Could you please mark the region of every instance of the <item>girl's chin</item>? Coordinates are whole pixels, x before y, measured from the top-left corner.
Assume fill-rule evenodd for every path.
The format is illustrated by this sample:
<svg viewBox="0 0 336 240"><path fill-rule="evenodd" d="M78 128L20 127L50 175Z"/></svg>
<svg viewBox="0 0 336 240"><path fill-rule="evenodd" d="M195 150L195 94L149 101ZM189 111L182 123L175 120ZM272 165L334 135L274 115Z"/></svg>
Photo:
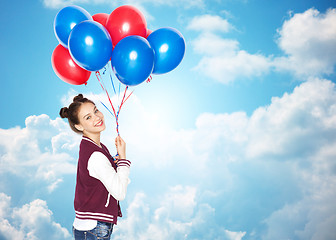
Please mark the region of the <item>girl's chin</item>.
<svg viewBox="0 0 336 240"><path fill-rule="evenodd" d="M101 129L101 131L105 130L106 128L105 124L103 123L100 127L99 125L99 129Z"/></svg>

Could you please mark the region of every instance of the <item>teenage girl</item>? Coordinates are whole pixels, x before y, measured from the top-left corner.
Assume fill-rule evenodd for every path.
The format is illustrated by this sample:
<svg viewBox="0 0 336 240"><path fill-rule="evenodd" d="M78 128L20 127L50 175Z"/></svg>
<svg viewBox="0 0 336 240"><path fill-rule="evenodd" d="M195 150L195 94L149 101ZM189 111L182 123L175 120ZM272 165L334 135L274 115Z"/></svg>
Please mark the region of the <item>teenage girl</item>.
<svg viewBox="0 0 336 240"><path fill-rule="evenodd" d="M74 207L76 216L73 225L73 232L75 240L83 240L110 239L113 229L113 225L117 223L117 216L122 217L119 202L125 198L126 193L129 182L129 169L131 162L126 159L126 145L123 139L119 136L116 137L115 144L118 155L115 160L111 155L105 145L100 142L100 137L101 133L105 128L104 116L97 108L93 101L83 97L80 93L68 107L63 107L60 111L60 116L67 119L72 130L83 135L80 144L74 204Z"/></svg>

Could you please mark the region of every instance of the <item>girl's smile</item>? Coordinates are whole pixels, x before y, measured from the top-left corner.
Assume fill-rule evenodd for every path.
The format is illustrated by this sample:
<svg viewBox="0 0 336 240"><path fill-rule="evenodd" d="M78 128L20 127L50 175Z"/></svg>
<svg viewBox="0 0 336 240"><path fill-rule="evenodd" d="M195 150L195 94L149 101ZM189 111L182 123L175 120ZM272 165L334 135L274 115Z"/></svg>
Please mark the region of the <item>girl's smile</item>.
<svg viewBox="0 0 336 240"><path fill-rule="evenodd" d="M100 120L96 125L95 123L95 127L99 127L103 125L104 124L103 120Z"/></svg>

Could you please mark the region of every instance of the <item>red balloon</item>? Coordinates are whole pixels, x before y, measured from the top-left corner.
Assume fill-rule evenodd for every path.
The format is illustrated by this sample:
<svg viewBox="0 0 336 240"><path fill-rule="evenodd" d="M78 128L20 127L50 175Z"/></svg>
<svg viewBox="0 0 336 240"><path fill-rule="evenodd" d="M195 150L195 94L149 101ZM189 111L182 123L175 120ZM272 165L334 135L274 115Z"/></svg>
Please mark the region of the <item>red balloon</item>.
<svg viewBox="0 0 336 240"><path fill-rule="evenodd" d="M113 47L123 38L132 35L136 35L146 37L147 33L147 26L145 18L141 12L137 8L128 5L124 5L115 9L109 16L106 23L106 28L110 34L112 39Z"/></svg>
<svg viewBox="0 0 336 240"><path fill-rule="evenodd" d="M77 65L73 60L70 55L69 51L61 45L59 44L54 50L52 54L51 60L53 69L57 76L62 80L67 83L75 85L79 85L83 84L87 82L91 74L91 72L84 69Z"/></svg>
<svg viewBox="0 0 336 240"><path fill-rule="evenodd" d="M101 24L105 27L106 25L107 20L109 16L109 14L105 13L98 13L92 16L93 20Z"/></svg>

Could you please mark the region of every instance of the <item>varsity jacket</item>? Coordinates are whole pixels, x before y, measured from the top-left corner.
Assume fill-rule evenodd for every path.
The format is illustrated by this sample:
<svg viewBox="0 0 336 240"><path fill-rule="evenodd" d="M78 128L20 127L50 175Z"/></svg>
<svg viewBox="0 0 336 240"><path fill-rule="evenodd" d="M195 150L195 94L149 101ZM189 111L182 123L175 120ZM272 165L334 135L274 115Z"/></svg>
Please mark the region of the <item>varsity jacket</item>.
<svg viewBox="0 0 336 240"><path fill-rule="evenodd" d="M94 220L108 222L115 224L117 223L117 216L122 217L119 201L113 196L114 193L112 187L108 187L110 183L103 182L90 175L88 168L89 159L94 155L99 157L103 157L106 163L105 156L109 161L111 165L106 167L112 166L114 170L111 175L116 175L114 179L119 180L118 171L123 175L120 181L124 181L124 185L129 183L125 183L125 177L128 181L128 169L130 165L130 161L124 159L120 159L117 166L105 145L101 144L101 148L93 141L87 137L83 137L80 146L78 163L74 205L76 216L76 218L86 220ZM124 175L123 171L126 172Z"/></svg>

